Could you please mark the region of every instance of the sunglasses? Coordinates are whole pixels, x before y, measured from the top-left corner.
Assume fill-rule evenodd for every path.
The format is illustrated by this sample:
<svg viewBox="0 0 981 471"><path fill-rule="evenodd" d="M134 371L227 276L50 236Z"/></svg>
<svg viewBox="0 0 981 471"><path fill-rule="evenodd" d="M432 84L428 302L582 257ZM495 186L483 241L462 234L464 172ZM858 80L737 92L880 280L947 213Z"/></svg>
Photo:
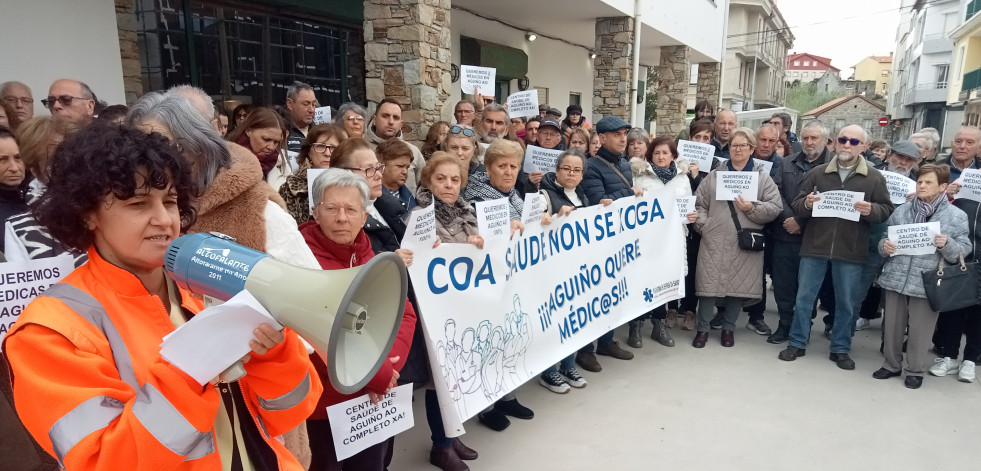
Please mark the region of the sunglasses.
<svg viewBox="0 0 981 471"><path fill-rule="evenodd" d="M459 126L453 126L449 129L451 134L462 134L467 137L473 137L475 134L474 130L470 128L463 128Z"/></svg>
<svg viewBox="0 0 981 471"><path fill-rule="evenodd" d="M76 99L81 100L89 100L81 97L76 97L68 95L61 95L56 97L52 96L49 96L45 99L40 100L45 108L50 108L54 105L56 101L60 103L66 107L71 106L72 102Z"/></svg>
<svg viewBox="0 0 981 471"><path fill-rule="evenodd" d="M861 144L862 142L861 140L854 138L837 137L837 141L838 143L843 145L844 144L849 143L853 146L857 146Z"/></svg>

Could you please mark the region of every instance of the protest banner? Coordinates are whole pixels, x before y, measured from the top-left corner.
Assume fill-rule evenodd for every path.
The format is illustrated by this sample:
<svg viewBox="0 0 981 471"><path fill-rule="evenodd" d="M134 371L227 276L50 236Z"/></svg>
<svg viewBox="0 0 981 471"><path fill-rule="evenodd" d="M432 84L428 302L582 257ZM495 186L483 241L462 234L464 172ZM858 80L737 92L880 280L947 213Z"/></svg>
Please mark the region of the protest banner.
<svg viewBox="0 0 981 471"><path fill-rule="evenodd" d="M460 71L461 83L461 92L468 94L476 94L478 91L482 96L493 97L495 92L496 68L474 66L470 65L461 65Z"/></svg>
<svg viewBox="0 0 981 471"><path fill-rule="evenodd" d="M0 263L0 344L25 307L36 297L41 294L49 287L69 274L75 268L72 256L66 254L61 256L14 262Z"/></svg>
<svg viewBox="0 0 981 471"><path fill-rule="evenodd" d="M981 170L975 169L964 169L961 174L959 191L954 198L964 198L977 201L981 201Z"/></svg>
<svg viewBox="0 0 981 471"><path fill-rule="evenodd" d="M499 238L506 239L510 237L510 222L509 203L508 198L500 198L498 199L480 202L475 203L476 218L478 225L478 233L487 241Z"/></svg>
<svg viewBox="0 0 981 471"><path fill-rule="evenodd" d="M941 228L939 222L928 222L927 223L896 225L888 227L888 240L896 244L896 251L890 256L903 255L917 255L932 254L936 252L936 247L934 244L934 237L940 234Z"/></svg>
<svg viewBox="0 0 981 471"><path fill-rule="evenodd" d="M538 93L536 89L512 93L507 99L507 104L509 117L513 118L520 117L537 116L539 113L538 106L539 108Z"/></svg>
<svg viewBox="0 0 981 471"><path fill-rule="evenodd" d="M907 202L907 196L916 192L916 182L908 177L894 172L884 170L880 171L885 179L890 196L891 202L895 205L903 204Z"/></svg>
<svg viewBox="0 0 981 471"><path fill-rule="evenodd" d="M529 145L526 150L523 165L523 170L527 173L531 173L537 171L546 173L555 171L558 158L562 155L563 151L554 149L547 149L536 146Z"/></svg>
<svg viewBox="0 0 981 471"><path fill-rule="evenodd" d="M442 244L437 248L417 252L409 271L418 300L420 316L447 436L460 436L463 422L544 370L606 332L666 302L684 296L684 242L672 191L649 192L646 196L622 198L607 206L598 205L579 209L552 224L518 234L506 244L481 250L470 244Z"/></svg>
<svg viewBox="0 0 981 471"><path fill-rule="evenodd" d="M676 202L678 210L679 215L683 223L688 223L688 218L687 216L689 213L696 212L695 206L696 198L695 196L689 196L685 197L676 197Z"/></svg>
<svg viewBox="0 0 981 471"><path fill-rule="evenodd" d="M864 200L864 193L840 190L822 192L817 195L821 198L813 204L812 217L834 217L854 221L860 220L860 212L853 207L855 203Z"/></svg>
<svg viewBox="0 0 981 471"><path fill-rule="evenodd" d="M526 231L530 229L529 225L540 225L542 221L542 214L545 210L545 199L542 194L537 192L527 194L524 201L521 219Z"/></svg>
<svg viewBox="0 0 981 471"><path fill-rule="evenodd" d="M679 158L685 159L698 165L700 172L711 172L712 161L714 157L715 147L709 144L685 140L678 140L678 148Z"/></svg>
<svg viewBox="0 0 981 471"><path fill-rule="evenodd" d="M758 186L759 175L757 172L725 171L718 171L716 183L716 200L723 201L727 201L734 200L736 196L740 196L749 201L758 201Z"/></svg>
<svg viewBox="0 0 981 471"><path fill-rule="evenodd" d="M409 215L404 236L400 244L401 248L407 249L415 251L422 247L431 247L436 241L435 204L430 204L428 207L412 211Z"/></svg>
<svg viewBox="0 0 981 471"><path fill-rule="evenodd" d="M773 165L774 165L772 161L763 160L761 159L753 158L753 162L754 168L760 168L768 175L770 176Z"/></svg>
<svg viewBox="0 0 981 471"><path fill-rule="evenodd" d="M326 408L333 438L336 456L339 461L350 457L370 447L411 428L414 423L412 404L412 384L406 384L394 388L376 404L371 404L368 394Z"/></svg>
<svg viewBox="0 0 981 471"><path fill-rule="evenodd" d="M328 169L320 169L308 168L307 171L308 201L310 213L312 216L314 206L319 202L321 195L313 196L313 184L317 177Z"/></svg>
<svg viewBox="0 0 981 471"><path fill-rule="evenodd" d="M313 123L314 125L321 124L330 124L332 119L332 114L330 106L324 106L315 108L315 114Z"/></svg>

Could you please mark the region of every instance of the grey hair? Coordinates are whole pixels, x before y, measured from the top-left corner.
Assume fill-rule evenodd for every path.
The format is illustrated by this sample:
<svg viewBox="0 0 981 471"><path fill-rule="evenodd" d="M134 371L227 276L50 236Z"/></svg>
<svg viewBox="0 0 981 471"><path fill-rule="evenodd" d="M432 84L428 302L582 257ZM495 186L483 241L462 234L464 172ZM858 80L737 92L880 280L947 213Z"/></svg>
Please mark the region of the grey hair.
<svg viewBox="0 0 981 471"><path fill-rule="evenodd" d="M192 105L195 105L194 97L206 106L204 109L199 109L196 105L195 107L209 122L215 118L215 107L212 98L207 92L200 88L187 84L174 86L165 92L180 95L190 100Z"/></svg>
<svg viewBox="0 0 981 471"><path fill-rule="evenodd" d="M920 133L925 134L933 143L933 148L935 148L939 145L940 141L940 137L939 132L936 128L928 127L920 130Z"/></svg>
<svg viewBox="0 0 981 471"><path fill-rule="evenodd" d="M506 107L501 104L497 103L493 103L485 106L483 112L485 113L489 111L492 112L505 112L506 115L509 115Z"/></svg>
<svg viewBox="0 0 981 471"><path fill-rule="evenodd" d="M90 99L94 101L99 102L96 96L90 87L85 83L80 81L76 81L80 86L83 98Z"/></svg>
<svg viewBox="0 0 981 471"><path fill-rule="evenodd" d="M343 126L344 122L344 118L343 118L347 111L351 110L362 116L365 120L366 126L369 119L368 111L364 107L352 102L348 102L341 105L334 116L334 123L337 125Z"/></svg>
<svg viewBox="0 0 981 471"><path fill-rule="evenodd" d="M138 127L150 118L168 127L185 156L192 159L198 193L203 193L211 184L221 170L231 166L231 156L225 141L220 137L206 118L202 116L186 97L178 94L156 92L146 94L130 108L126 121L128 125Z"/></svg>
<svg viewBox="0 0 981 471"><path fill-rule="evenodd" d="M921 131L910 135L909 140L911 141L915 138L921 138L925 140L924 144L925 148L924 150L928 151L932 151L934 143L932 138L929 133L925 133Z"/></svg>
<svg viewBox="0 0 981 471"><path fill-rule="evenodd" d="M650 145L650 140L649 135L647 131L641 128L631 128L627 135L627 140L628 144L638 140L643 140L646 144Z"/></svg>
<svg viewBox="0 0 981 471"><path fill-rule="evenodd" d="M310 203L311 207L315 206L322 198L326 190L335 186L342 187L357 188L361 196L363 208L367 209L369 204L370 196L370 191L367 180L361 175L352 171L333 168L328 168L318 175L312 184ZM312 198L313 195L318 195L317 199Z"/></svg>
<svg viewBox="0 0 981 471"><path fill-rule="evenodd" d="M456 109L461 104L469 104L472 110L473 111L477 110L474 102L470 100L462 100L458 102L457 102L454 107L454 113Z"/></svg>
<svg viewBox="0 0 981 471"><path fill-rule="evenodd" d="M291 100L295 100L300 92L304 90L308 90L313 92L313 87L306 83L298 81L294 81L292 85L288 87L286 97Z"/></svg>
<svg viewBox="0 0 981 471"><path fill-rule="evenodd" d="M583 168L583 176L588 168L586 154L582 150L578 149L567 149L560 155L556 162L555 172L557 172L559 168L569 156L573 156L577 157L581 160Z"/></svg>
<svg viewBox="0 0 981 471"><path fill-rule="evenodd" d="M454 134L448 131L446 137L441 144L443 150L449 152L449 138L469 139L474 147L474 151L470 162L480 164L484 151L484 147L480 145L480 141L475 129L472 126L456 124L450 126L450 130L454 127L459 127L463 129L469 129L474 131L474 135L470 137L465 136L462 132L460 133Z"/></svg>
<svg viewBox="0 0 981 471"><path fill-rule="evenodd" d="M29 86L21 82L17 81L7 81L0 84L0 95L5 93L9 87L17 85L21 86L25 88L33 95L33 92Z"/></svg>
<svg viewBox="0 0 981 471"><path fill-rule="evenodd" d="M809 129L817 129L821 134L821 135L825 142L830 136L830 131L827 127L822 121L818 120L812 120L802 127L802 131Z"/></svg>

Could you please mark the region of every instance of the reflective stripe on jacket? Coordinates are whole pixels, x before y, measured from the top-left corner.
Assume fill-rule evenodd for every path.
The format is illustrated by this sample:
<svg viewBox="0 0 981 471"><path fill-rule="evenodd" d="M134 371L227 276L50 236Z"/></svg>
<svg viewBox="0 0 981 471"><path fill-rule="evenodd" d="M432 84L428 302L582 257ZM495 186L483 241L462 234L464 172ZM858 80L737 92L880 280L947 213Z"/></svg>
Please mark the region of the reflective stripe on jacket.
<svg viewBox="0 0 981 471"><path fill-rule="evenodd" d="M66 469L103 470L136 469L213 470L222 468L212 429L221 398L216 386L200 384L159 356L159 346L164 336L175 330L160 298L150 295L135 276L103 260L94 249L89 251L89 261L29 304L4 341L3 351L11 366L16 411L28 430ZM248 410L267 445L272 449L281 471L302 469L294 457L274 438L297 426L311 413L322 387L296 334L286 330L286 340L263 355L254 354L245 366L247 374L239 383ZM181 290L182 306L194 314L203 306L187 292Z"/></svg>

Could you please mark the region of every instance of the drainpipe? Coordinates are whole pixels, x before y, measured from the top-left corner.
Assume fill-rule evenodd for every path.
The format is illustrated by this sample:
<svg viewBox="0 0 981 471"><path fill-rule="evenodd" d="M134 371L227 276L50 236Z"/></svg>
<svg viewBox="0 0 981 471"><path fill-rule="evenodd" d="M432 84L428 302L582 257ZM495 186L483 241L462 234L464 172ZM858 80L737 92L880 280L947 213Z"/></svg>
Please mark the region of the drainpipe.
<svg viewBox="0 0 981 471"><path fill-rule="evenodd" d="M629 109L630 111L630 120L633 127L643 127L638 125L637 113L638 103L639 69L641 24L641 8L642 0L635 0L634 17L634 42L632 52L632 77Z"/></svg>

